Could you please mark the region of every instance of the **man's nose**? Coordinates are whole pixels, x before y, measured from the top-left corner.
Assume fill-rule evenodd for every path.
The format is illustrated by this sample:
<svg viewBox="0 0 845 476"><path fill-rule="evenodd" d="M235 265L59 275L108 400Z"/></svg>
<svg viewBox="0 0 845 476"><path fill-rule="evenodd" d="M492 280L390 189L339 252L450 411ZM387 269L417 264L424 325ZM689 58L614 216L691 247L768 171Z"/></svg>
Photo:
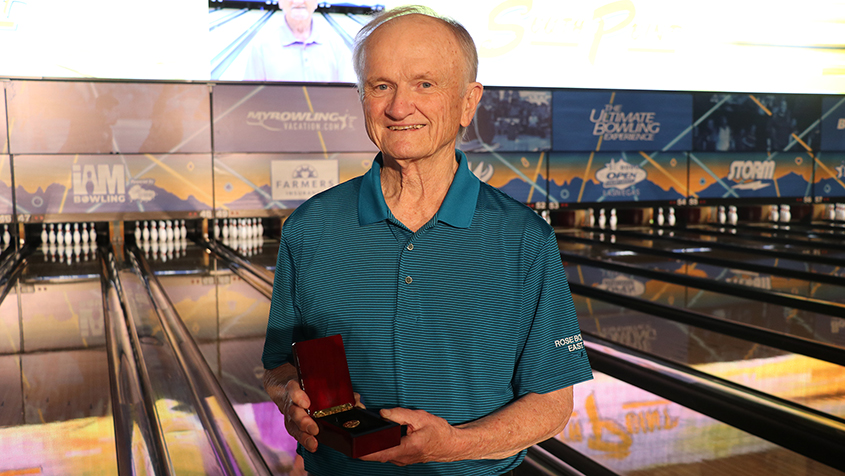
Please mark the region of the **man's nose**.
<svg viewBox="0 0 845 476"><path fill-rule="evenodd" d="M397 87L385 112L392 120L400 120L414 113L415 107L411 91L403 87Z"/></svg>

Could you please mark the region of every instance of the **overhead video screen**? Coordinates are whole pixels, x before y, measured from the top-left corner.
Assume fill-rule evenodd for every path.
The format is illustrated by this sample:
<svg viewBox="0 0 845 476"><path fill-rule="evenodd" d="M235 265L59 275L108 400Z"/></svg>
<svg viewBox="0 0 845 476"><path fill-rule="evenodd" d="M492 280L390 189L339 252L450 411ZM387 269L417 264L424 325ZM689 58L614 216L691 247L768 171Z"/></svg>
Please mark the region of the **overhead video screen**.
<svg viewBox="0 0 845 476"><path fill-rule="evenodd" d="M480 59L479 81L490 86L669 90L746 91L842 94L845 90L845 5L835 0L820 0L808 5L779 2L717 0L700 9L668 0L586 0L582 2L562 2L554 0L497 0L486 2L456 2L452 0L418 0L438 12L452 17L465 25L477 43ZM263 2L184 0L151 0L142 3L93 0L70 2L55 0L0 0L0 44L15 46L0 49L0 77L92 77L96 78L353 82L349 58L352 40L371 12L408 3L394 0L354 4L310 1L272 0Z"/></svg>

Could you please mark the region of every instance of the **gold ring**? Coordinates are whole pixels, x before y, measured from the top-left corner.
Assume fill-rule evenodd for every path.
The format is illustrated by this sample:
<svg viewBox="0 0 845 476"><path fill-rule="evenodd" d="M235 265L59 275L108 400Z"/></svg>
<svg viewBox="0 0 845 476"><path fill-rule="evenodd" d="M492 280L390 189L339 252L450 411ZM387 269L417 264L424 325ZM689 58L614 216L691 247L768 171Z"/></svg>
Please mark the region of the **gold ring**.
<svg viewBox="0 0 845 476"><path fill-rule="evenodd" d="M360 425L360 421L358 420L350 420L343 423L343 427L350 429L355 428Z"/></svg>

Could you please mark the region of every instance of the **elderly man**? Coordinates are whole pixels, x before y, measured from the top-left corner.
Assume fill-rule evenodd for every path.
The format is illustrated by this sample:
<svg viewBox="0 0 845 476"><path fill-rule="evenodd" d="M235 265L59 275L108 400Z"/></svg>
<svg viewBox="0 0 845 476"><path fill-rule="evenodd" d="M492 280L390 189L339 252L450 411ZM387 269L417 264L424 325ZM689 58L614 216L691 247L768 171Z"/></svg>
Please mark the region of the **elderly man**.
<svg viewBox="0 0 845 476"><path fill-rule="evenodd" d="M250 80L335 82L354 82L354 73L351 65L349 49L324 21L314 21L313 15L317 7L317 0L280 0L279 5L285 14L280 17L275 14L252 42L243 79Z"/></svg>
<svg viewBox="0 0 845 476"><path fill-rule="evenodd" d="M405 7L385 13L362 29L354 55L368 134L380 151L368 173L313 197L290 216L283 228L264 354L265 388L285 416L287 431L296 438L308 472L319 475L492 475L509 473L521 462L526 448L562 431L572 411L572 385L592 377L583 347L563 345L581 339L553 230L537 214L471 175L465 155L455 149L458 134L469 125L484 89L475 79L477 56L471 37L461 25L429 14L423 7ZM316 442L317 424L305 413L311 399L298 385L290 351L291 342L340 333L343 337L353 386L368 408L381 408L381 417L408 426L400 445L354 460Z"/></svg>

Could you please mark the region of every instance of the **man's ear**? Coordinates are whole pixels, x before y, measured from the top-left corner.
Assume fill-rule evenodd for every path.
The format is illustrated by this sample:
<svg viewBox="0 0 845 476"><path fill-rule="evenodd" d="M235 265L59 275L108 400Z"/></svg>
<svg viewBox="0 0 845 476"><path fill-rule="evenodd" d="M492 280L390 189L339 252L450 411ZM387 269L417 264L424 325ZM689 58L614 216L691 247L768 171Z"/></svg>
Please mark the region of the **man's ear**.
<svg viewBox="0 0 845 476"><path fill-rule="evenodd" d="M461 124L464 128L469 126L473 118L483 93L483 85L477 82L473 82L468 84L464 99L465 103L462 113Z"/></svg>

